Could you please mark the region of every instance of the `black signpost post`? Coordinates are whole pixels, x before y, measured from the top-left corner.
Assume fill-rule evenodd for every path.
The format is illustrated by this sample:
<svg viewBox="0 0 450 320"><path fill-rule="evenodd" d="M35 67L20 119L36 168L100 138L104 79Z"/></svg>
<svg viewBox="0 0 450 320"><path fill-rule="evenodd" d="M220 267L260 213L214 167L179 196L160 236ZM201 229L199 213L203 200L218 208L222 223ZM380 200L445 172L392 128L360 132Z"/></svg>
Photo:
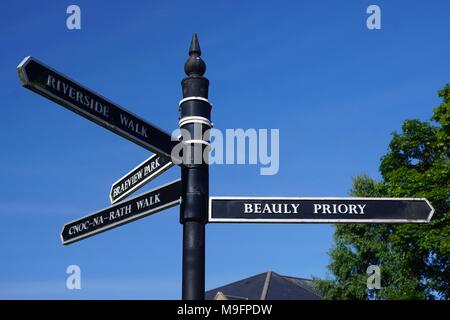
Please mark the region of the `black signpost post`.
<svg viewBox="0 0 450 320"><path fill-rule="evenodd" d="M179 123L182 139L175 138L152 124L33 58L27 57L18 66L19 77L23 86L45 97L119 135L155 153L112 185L109 197L113 205L90 215L65 224L61 233L62 244L69 244L171 207L180 204L180 222L183 226L182 300L202 300L205 296L205 223L247 222L264 223L428 223L435 211L426 199L392 198L306 198L284 197L209 197L209 169L206 157L210 148L206 132L211 128L211 104L208 99L209 80L203 76L207 68L201 57L201 52L197 36L193 35L189 51L189 57L185 64L186 77L182 81L182 99L179 104L180 118ZM182 178L127 200L123 200L142 186L170 168L176 164L180 164ZM173 152L181 143L182 153Z"/></svg>
<svg viewBox="0 0 450 320"><path fill-rule="evenodd" d="M203 300L205 289L205 225L207 220L209 189L209 170L207 161L203 157L204 150L209 146L209 142L205 140L204 134L211 126L211 105L208 100L208 94L209 80L202 76L206 70L206 66L200 56L201 52L197 37L194 34L189 51L190 58L185 62L185 72L187 76L182 82L183 98L180 102L180 128L185 131L183 142L186 146L183 150L183 161L184 165L181 170L182 182L182 202L180 210L180 221L183 225L183 264L182 287L182 299L189 300Z"/></svg>

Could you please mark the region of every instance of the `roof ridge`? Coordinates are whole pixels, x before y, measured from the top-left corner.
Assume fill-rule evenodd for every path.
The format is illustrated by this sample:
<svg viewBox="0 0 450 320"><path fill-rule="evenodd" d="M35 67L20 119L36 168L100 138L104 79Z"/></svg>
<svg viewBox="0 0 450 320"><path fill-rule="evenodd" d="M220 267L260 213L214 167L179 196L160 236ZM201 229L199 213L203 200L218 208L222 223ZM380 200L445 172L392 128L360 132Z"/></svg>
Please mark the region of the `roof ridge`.
<svg viewBox="0 0 450 320"><path fill-rule="evenodd" d="M312 279L301 278L295 277L285 276L281 276L285 281L289 281L291 283L300 287L317 296L321 298L322 298L318 291L316 291L313 287L305 286L299 283L295 282L294 281L293 279L307 280L312 282Z"/></svg>
<svg viewBox="0 0 450 320"><path fill-rule="evenodd" d="M243 278L227 284L221 285L211 289L205 291L208 291L206 292L229 286L243 281L246 280L260 276L267 273L267 271L259 273L258 274Z"/></svg>
<svg viewBox="0 0 450 320"><path fill-rule="evenodd" d="M296 279L305 280L312 281L312 279L308 278L297 277L285 275L279 275L286 278L292 278Z"/></svg>
<svg viewBox="0 0 450 320"><path fill-rule="evenodd" d="M268 291L269 286L271 277L272 277L272 271L270 270L266 272L266 277L263 286L261 294L260 300L266 300L266 298Z"/></svg>

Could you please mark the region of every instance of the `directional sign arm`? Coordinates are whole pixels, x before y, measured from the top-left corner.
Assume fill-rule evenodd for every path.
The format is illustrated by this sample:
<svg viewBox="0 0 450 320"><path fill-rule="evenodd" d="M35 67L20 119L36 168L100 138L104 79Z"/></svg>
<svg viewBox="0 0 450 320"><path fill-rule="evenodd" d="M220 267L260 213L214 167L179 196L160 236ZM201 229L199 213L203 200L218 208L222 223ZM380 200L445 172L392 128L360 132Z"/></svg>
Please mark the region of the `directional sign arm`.
<svg viewBox="0 0 450 320"><path fill-rule="evenodd" d="M150 157L121 178L112 184L110 194L110 199L111 203L115 203L123 199L137 190L170 168L175 165L167 158L155 154Z"/></svg>
<svg viewBox="0 0 450 320"><path fill-rule="evenodd" d="M428 223L435 211L427 199L419 198L313 198L277 197L210 197L209 204L209 222L244 222L267 223Z"/></svg>
<svg viewBox="0 0 450 320"><path fill-rule="evenodd" d="M178 180L149 191L134 198L119 203L84 217L65 224L61 233L62 244L66 245L86 238L122 225L179 204L181 200L181 180Z"/></svg>
<svg viewBox="0 0 450 320"><path fill-rule="evenodd" d="M178 141L172 141L171 135L154 125L135 115L109 100L46 65L31 57L26 57L17 67L20 80L23 86L49 99L97 124L155 153L157 153L171 159L171 151Z"/></svg>

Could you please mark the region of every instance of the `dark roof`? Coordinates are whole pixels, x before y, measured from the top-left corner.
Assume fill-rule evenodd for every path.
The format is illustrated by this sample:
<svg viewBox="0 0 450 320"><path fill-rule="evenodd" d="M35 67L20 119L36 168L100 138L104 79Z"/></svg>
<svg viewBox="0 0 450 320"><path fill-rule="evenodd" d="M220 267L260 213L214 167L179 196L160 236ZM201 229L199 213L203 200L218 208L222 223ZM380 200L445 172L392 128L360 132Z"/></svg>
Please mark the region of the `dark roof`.
<svg viewBox="0 0 450 320"><path fill-rule="evenodd" d="M320 300L321 296L313 287L312 280L307 279L280 275L271 271L261 273L208 291L204 294L207 300L214 300L217 294L230 300L316 300Z"/></svg>

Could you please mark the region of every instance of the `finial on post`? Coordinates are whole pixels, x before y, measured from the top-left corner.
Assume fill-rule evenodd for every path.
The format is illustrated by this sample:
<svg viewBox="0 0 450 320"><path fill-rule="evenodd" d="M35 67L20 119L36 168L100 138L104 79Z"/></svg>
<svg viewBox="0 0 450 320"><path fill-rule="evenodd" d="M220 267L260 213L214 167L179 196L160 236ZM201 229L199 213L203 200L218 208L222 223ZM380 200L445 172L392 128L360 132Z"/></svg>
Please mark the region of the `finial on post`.
<svg viewBox="0 0 450 320"><path fill-rule="evenodd" d="M198 37L196 33L194 33L192 37L192 38L189 50L189 55L196 53L200 56L201 55L201 51L200 46L198 41Z"/></svg>
<svg viewBox="0 0 450 320"><path fill-rule="evenodd" d="M184 67L185 73L189 76L203 76L206 70L206 66L204 62L200 57L201 51L199 43L197 34L194 33L191 42L189 50L189 54L190 56L186 62Z"/></svg>

